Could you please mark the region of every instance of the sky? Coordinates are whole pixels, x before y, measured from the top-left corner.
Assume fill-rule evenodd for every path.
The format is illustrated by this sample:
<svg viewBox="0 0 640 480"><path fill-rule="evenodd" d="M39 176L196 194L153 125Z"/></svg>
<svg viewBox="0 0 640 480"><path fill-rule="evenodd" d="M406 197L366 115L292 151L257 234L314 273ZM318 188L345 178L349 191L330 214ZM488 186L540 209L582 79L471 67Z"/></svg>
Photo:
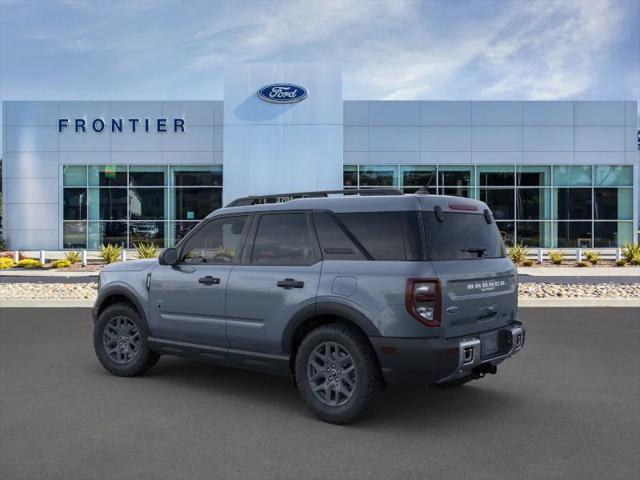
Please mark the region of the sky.
<svg viewBox="0 0 640 480"><path fill-rule="evenodd" d="M568 99L637 100L640 96L640 0L537 0L347 1L180 1L148 0L124 2L113 0L0 0L0 100L69 100L222 99L224 63L232 62L334 62L343 65L343 95L345 99L560 100Z"/></svg>

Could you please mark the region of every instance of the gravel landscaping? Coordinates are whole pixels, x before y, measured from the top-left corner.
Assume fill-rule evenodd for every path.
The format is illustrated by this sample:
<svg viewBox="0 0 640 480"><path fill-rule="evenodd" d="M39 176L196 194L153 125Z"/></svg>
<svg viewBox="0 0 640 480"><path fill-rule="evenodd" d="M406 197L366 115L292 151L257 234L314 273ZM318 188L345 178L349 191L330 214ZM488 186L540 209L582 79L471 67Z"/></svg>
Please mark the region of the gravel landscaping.
<svg viewBox="0 0 640 480"><path fill-rule="evenodd" d="M573 284L541 283L528 283L519 285L519 297L524 298L631 298L640 299L640 283L623 283ZM97 292L97 282L75 283L0 283L0 299L95 299Z"/></svg>
<svg viewBox="0 0 640 480"><path fill-rule="evenodd" d="M95 299L97 292L97 282L87 282L85 283L50 283L46 284L38 283L0 283L0 299L10 300L17 299Z"/></svg>
<svg viewBox="0 0 640 480"><path fill-rule="evenodd" d="M640 298L640 283L634 283L620 284L622 283L574 284L540 283L527 283L519 285L519 296L522 298L611 298L632 298L636 299Z"/></svg>

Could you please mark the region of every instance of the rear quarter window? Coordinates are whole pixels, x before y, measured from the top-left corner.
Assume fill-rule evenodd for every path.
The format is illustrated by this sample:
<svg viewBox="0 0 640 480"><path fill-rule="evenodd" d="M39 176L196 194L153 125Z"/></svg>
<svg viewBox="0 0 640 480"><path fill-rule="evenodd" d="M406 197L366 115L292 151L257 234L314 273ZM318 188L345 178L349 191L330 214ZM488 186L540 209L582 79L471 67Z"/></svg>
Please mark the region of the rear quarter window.
<svg viewBox="0 0 640 480"><path fill-rule="evenodd" d="M400 261L421 259L422 250L417 227L417 217L414 212L368 212L364 213L343 213L335 215L338 220L364 250L364 255L372 260L390 260Z"/></svg>

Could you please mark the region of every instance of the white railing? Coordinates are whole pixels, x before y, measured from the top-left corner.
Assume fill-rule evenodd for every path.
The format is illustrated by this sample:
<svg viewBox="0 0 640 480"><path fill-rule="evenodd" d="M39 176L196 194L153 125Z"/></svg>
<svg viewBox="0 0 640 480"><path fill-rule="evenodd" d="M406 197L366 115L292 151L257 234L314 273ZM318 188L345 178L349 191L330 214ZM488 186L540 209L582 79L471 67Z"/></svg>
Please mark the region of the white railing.
<svg viewBox="0 0 640 480"><path fill-rule="evenodd" d="M600 253L600 260L616 261L622 257L620 248L554 248L550 249L544 248L528 248L528 258L533 260L537 263L550 263L549 251L562 251L564 254L563 260L576 262L582 260L586 252L590 251ZM43 263L64 258L68 251L50 251L40 250L38 251L14 251L14 259L17 263L19 254L31 258L37 258ZM86 266L90 260L100 260L99 251L95 250L81 250L82 265ZM131 249L127 250L123 249L121 255L120 261L134 260L137 259L136 249Z"/></svg>

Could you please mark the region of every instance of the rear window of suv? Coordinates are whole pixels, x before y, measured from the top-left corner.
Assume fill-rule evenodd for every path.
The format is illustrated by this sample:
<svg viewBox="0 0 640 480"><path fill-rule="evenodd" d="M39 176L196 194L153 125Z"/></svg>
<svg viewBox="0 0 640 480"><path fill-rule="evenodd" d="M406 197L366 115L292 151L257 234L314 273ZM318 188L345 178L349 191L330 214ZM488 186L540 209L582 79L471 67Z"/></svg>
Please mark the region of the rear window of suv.
<svg viewBox="0 0 640 480"><path fill-rule="evenodd" d="M430 260L463 260L497 258L505 257L505 251L502 238L494 221L487 223L483 214L442 212L442 222L437 219L433 211L423 212L423 219L426 237L428 242L428 251Z"/></svg>

